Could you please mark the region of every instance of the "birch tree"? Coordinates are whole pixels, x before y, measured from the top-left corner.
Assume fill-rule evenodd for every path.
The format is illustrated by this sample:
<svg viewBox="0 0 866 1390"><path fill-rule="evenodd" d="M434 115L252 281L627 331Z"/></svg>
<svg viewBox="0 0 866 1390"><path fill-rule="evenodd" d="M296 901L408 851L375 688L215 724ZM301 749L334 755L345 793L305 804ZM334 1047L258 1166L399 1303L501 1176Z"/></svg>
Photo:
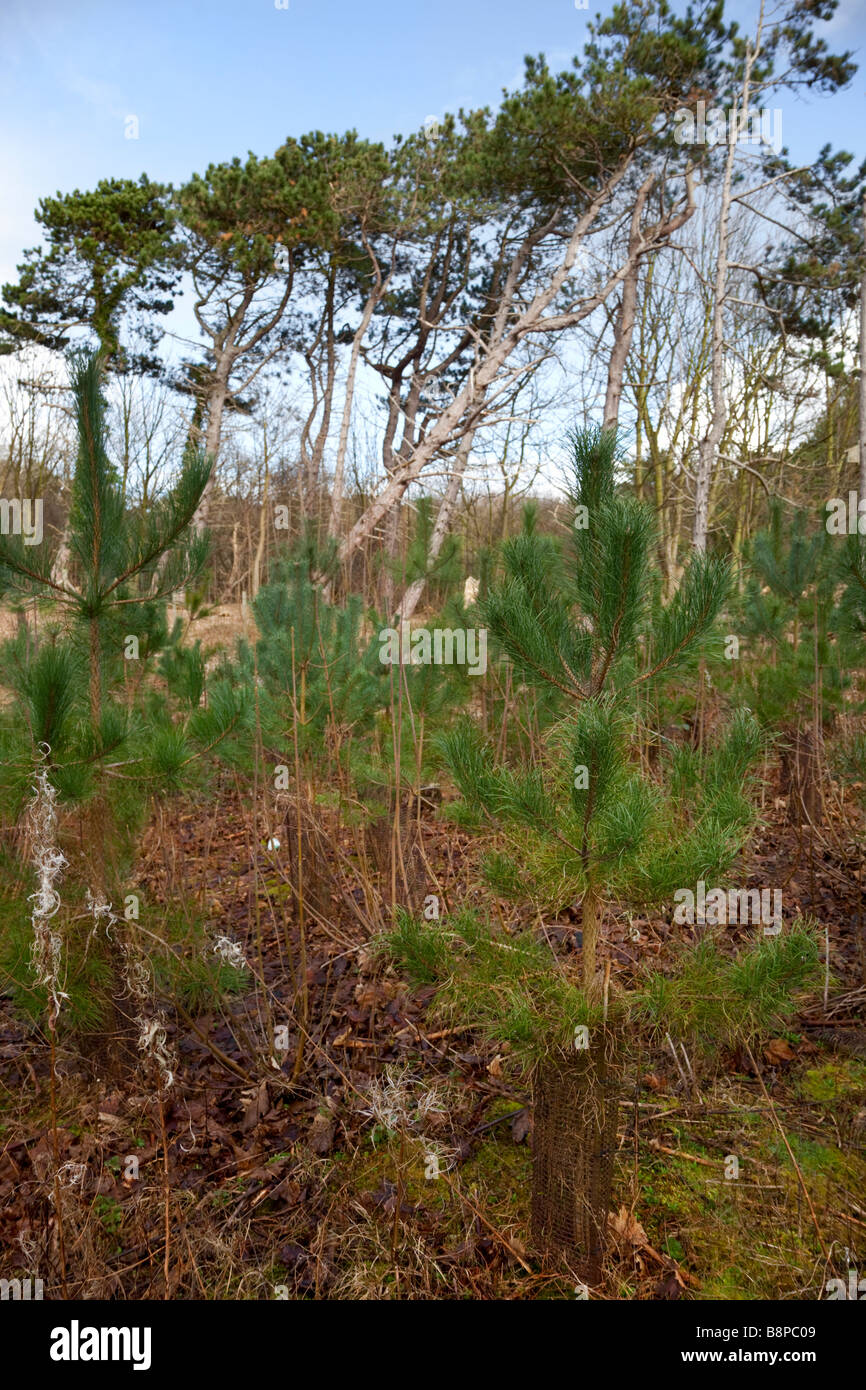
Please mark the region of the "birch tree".
<svg viewBox="0 0 866 1390"><path fill-rule="evenodd" d="M754 35L743 40L734 33L727 79L716 94L720 102L727 99L728 108L714 107L705 123L703 110L679 126L677 138L723 143L720 204L713 289L713 311L710 357L710 402L704 434L701 439L694 488L693 546L700 551L707 547L711 487L726 423L726 390L725 316L730 268L729 244L733 209L738 202L751 209L751 196L767 186L766 179L735 194L735 175L744 144L768 145L774 134L764 112L753 113L754 104L803 85L832 92L849 80L854 71L849 54L829 55L825 41L813 36L813 22L833 17L837 0L792 0L768 12L765 0L761 1ZM790 176L786 168L771 181Z"/></svg>

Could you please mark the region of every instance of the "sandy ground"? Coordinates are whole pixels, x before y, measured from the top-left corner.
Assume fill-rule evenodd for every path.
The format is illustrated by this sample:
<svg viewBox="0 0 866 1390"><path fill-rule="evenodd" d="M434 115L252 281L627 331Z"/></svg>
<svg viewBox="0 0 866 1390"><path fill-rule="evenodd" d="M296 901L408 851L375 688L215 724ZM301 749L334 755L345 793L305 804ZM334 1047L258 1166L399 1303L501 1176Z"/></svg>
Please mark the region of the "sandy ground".
<svg viewBox="0 0 866 1390"><path fill-rule="evenodd" d="M190 643L199 639L204 647L232 648L237 637L243 635L249 637L255 634L255 622L248 606L244 617L240 603L215 605L210 614L187 625L184 634L184 643ZM7 605L0 605L0 642L14 637L17 630L18 621L17 614ZM54 620L51 608L41 608L37 615L38 628L44 628ZM178 614L185 616L185 610L179 608ZM171 610L168 617L171 622Z"/></svg>
<svg viewBox="0 0 866 1390"><path fill-rule="evenodd" d="M248 606L244 616L240 603L215 605L213 611L207 616L186 624L182 640L185 646L200 640L203 649L212 654L225 650L232 651L239 636L254 638L256 631L253 615ZM18 615L7 605L0 605L0 643L15 637L18 625ZM36 615L38 630L43 630L55 620L51 608L42 607ZM0 708L5 708L14 701L15 697L12 691L0 685ZM206 667L210 670L217 657L213 655ZM28 613L28 621L32 623L32 616ZM186 618L185 610L178 610ZM171 610L168 622L172 621Z"/></svg>
<svg viewBox="0 0 866 1390"><path fill-rule="evenodd" d="M199 640L204 648L215 647L222 649L232 649L238 637L245 636L249 639L255 635L256 629L255 621L248 605L244 615L240 603L229 603L215 606L212 613L207 617L199 618L187 625L184 635L184 641L188 643ZM184 610L178 610L182 617Z"/></svg>

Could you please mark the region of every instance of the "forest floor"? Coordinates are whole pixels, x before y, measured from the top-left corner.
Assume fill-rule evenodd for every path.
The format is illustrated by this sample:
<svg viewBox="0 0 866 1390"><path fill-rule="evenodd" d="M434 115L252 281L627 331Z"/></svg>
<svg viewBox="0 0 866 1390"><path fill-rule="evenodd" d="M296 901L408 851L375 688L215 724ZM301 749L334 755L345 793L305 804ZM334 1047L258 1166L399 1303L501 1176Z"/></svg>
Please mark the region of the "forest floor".
<svg viewBox="0 0 866 1390"><path fill-rule="evenodd" d="M51 1122L50 1047L0 999L0 1276L49 1271L44 1296L144 1298L574 1298L577 1276L541 1264L529 1247L531 1112L528 1085L506 1055L435 1013L429 989L412 989L370 946L375 893L386 880L391 817L383 831L356 826L328 793L313 796L319 819L301 827L307 901L303 942L290 888L295 816L282 825L253 819L246 790L226 781L215 804L182 803L168 822L155 819L143 840L138 878L150 904L184 904L164 911L181 957L195 952L198 931L239 942L258 982L219 1000L192 981L168 1027L178 1061L176 1082L162 1101L138 1071L112 1080L58 1038L55 1132ZM763 827L750 856L748 884L785 883L785 918L813 914L829 934L832 978L826 995L810 999L793 1026L748 1056L723 1054L691 1084L682 1061L663 1050L643 1057L622 1088L608 1253L596 1296L611 1298L815 1299L828 1276L866 1262L866 1049L862 886L858 883L860 806L835 801L813 840L785 822L783 806L769 785ZM472 898L474 843L424 803L407 811L399 897L414 906L433 880L445 911ZM663 961L690 928L634 916L606 920L605 941L614 979L626 989L638 962ZM536 926L564 959L578 957L579 911ZM725 1177L734 1156L740 1176ZM292 1024L305 1007L305 1030Z"/></svg>
<svg viewBox="0 0 866 1390"><path fill-rule="evenodd" d="M443 911L490 902L479 885L478 843L446 821L449 794L374 812L332 786L306 787L300 825L291 793L254 812L254 789L226 776L208 803L189 798L155 813L141 844L136 876L151 925L171 942L179 967L166 1007L168 1039L178 1061L173 1087L163 1092L138 1068L89 1059L58 1032L52 1098L50 1040L16 1011L11 990L0 994L0 1277L42 1276L47 1298L574 1298L579 1276L538 1260L529 1241L532 1120L529 1084L507 1053L436 1011L432 988L412 988L375 948L395 900L417 912L433 892ZM595 1298L816 1299L828 1277L866 1266L866 942L862 786L827 781L825 822L817 831L789 825L775 767L766 768L761 827L737 876L746 887L782 886L786 923L803 914L818 921L830 946L830 979L790 1026L749 1055L721 1053L710 1067L664 1050L643 1053L622 1084L608 1248ZM603 949L615 988L627 989L645 964L665 965L692 931L663 916L607 915ZM494 902L504 922L542 932L568 970L579 962L579 906L547 922ZM239 944L249 968L228 994L214 992L199 960L220 936ZM251 625L239 605L221 605L189 630L206 647L228 645ZM294 891L300 861L304 886L304 932ZM732 945L755 928L727 927Z"/></svg>

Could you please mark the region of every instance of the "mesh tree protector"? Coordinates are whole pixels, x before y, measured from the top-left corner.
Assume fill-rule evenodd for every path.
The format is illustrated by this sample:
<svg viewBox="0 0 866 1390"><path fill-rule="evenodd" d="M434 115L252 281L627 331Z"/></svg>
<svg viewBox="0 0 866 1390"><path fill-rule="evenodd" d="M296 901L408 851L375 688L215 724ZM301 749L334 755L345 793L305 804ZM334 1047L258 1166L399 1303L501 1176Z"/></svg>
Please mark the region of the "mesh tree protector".
<svg viewBox="0 0 866 1390"><path fill-rule="evenodd" d="M538 1064L534 1079L532 1226L533 1241L541 1253L563 1262L590 1285L600 1281L611 1193L620 1087L617 1040L611 1029L593 1029L587 1047L553 1051Z"/></svg>

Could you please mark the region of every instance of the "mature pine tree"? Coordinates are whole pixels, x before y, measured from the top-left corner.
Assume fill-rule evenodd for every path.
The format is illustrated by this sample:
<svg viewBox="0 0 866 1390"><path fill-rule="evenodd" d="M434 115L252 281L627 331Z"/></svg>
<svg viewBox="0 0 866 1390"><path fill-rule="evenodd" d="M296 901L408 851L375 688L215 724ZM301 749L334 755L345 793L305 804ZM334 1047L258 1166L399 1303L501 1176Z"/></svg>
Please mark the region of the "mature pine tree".
<svg viewBox="0 0 866 1390"><path fill-rule="evenodd" d="M248 157L209 165L203 174L195 174L175 194L186 270L192 279L194 316L206 343L206 362L185 365L183 387L197 398L199 416L205 414L205 448L216 461L219 455L225 411L250 409L248 392L266 364L291 347L305 350L314 334L298 301L313 303L326 289L329 273L325 252L337 244L342 223L332 183L340 168L333 151L342 144L333 137L315 136L286 143L275 158ZM211 486L206 488L194 523L199 530L207 524Z"/></svg>
<svg viewBox="0 0 866 1390"><path fill-rule="evenodd" d="M794 347L799 347L808 360L820 363L831 377L845 373L845 356L839 321L858 306L866 260L863 235L863 204L866 193L866 160L855 166L853 154L825 145L813 165L794 174L780 186L798 218L796 236L779 239L779 246L770 249L764 268L767 278L759 280L759 288L770 310L773 328L782 328ZM770 172L776 176L788 167L782 158L772 162Z"/></svg>
<svg viewBox="0 0 866 1390"><path fill-rule="evenodd" d="M138 180L102 180L94 190L41 199L35 215L45 233L47 247L27 250L17 283L3 286L3 298L8 308L0 310L0 354L13 352L24 342L35 342L54 349L65 347L73 330L88 328L95 337L110 369L161 370L155 350L160 334L158 318L173 309L172 294L180 274L179 247L174 238L175 217L169 201L169 190L142 175ZM132 357L121 341L124 316L135 313L137 332L144 335L144 348Z"/></svg>

